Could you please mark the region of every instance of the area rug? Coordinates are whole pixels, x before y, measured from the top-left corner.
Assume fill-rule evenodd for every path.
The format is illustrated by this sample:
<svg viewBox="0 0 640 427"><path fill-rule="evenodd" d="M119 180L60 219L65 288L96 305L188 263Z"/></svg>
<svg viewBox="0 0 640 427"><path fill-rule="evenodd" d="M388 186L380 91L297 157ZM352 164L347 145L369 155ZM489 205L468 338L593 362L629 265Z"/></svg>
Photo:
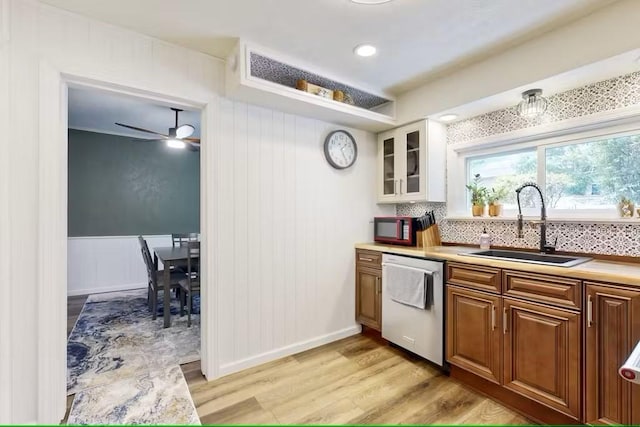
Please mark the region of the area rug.
<svg viewBox="0 0 640 427"><path fill-rule="evenodd" d="M192 362L200 359L200 324L199 315L192 315L192 326L187 328L187 316L180 317L178 300L172 299L172 326L163 329L162 304L159 303L159 315L154 322L148 307L146 289L129 291L98 294L89 296L68 339L67 352L67 390L68 396L93 387L107 385L124 379L141 378L180 364ZM199 299L194 302L194 313L199 307Z"/></svg>
<svg viewBox="0 0 640 427"><path fill-rule="evenodd" d="M68 419L68 424L178 424L182 425L189 424L199 425L200 421L181 369L177 364L166 369L138 375L107 385L95 387L79 392L75 397Z"/></svg>

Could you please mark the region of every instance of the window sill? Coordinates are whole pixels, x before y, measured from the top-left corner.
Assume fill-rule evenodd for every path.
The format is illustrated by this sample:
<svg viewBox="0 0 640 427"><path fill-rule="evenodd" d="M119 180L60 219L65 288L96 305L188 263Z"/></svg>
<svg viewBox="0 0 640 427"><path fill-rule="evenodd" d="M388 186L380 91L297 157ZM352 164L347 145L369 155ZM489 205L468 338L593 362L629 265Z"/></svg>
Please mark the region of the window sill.
<svg viewBox="0 0 640 427"><path fill-rule="evenodd" d="M624 218L602 218L558 217L553 217L551 218L547 218L547 223L577 223L600 224L633 224L640 225L640 217ZM444 220L453 222L460 221L494 222L500 221L505 222L516 222L517 218L513 216L488 217L490 216L477 217L460 215L452 215L444 217ZM540 216L524 216L524 221L532 221L539 220Z"/></svg>

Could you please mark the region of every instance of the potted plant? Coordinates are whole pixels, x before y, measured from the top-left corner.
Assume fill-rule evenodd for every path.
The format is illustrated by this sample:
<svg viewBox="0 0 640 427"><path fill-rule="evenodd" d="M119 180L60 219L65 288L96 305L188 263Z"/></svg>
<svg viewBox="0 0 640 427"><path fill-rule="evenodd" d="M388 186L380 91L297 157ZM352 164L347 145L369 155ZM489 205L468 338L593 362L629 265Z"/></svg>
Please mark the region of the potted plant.
<svg viewBox="0 0 640 427"><path fill-rule="evenodd" d="M499 202L506 197L508 192L507 188L503 187L499 187L498 189L492 188L487 194L488 212L489 216L494 217L500 216L502 213L502 204Z"/></svg>
<svg viewBox="0 0 640 427"><path fill-rule="evenodd" d="M484 206L486 201L487 195L487 189L481 185L480 180L480 174L475 174L474 178L472 183L466 185L466 188L471 192L472 212L472 216L482 216L484 211Z"/></svg>
<svg viewBox="0 0 640 427"><path fill-rule="evenodd" d="M624 196L622 196L619 203L618 204L618 209L620 216L621 217L625 218L634 216L633 215L635 206L633 202L629 199Z"/></svg>

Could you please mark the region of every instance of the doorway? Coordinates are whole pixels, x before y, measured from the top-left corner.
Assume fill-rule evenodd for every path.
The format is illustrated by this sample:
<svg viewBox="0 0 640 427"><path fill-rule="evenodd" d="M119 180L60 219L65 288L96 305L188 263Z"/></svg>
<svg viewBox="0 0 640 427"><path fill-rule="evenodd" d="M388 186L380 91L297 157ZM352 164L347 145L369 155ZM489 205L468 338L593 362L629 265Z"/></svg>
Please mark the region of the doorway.
<svg viewBox="0 0 640 427"><path fill-rule="evenodd" d="M189 418L152 418L154 414L146 414L140 399L161 401L175 384L140 390L134 386L141 381L170 382L184 382L178 367L200 365L200 299L197 255L189 258L188 244L199 246L200 226L200 111L90 88L70 87L68 91L68 315L67 370L68 422L72 424L138 422L171 423L188 422ZM170 268L170 292L163 291L164 270L168 268L161 259L157 268L153 262L153 255L168 252L184 258L174 260ZM110 408L121 407L126 400L126 413L106 418ZM187 387L176 387L173 393L188 393ZM136 399L127 398L127 388L136 395ZM109 393L107 388L118 388L118 394Z"/></svg>
<svg viewBox="0 0 640 427"><path fill-rule="evenodd" d="M202 139L200 180L202 185L200 189L201 245L201 272L204 285L201 297L202 320L201 341L201 370L208 379L216 378L218 371L216 341L208 338L217 330L217 318L213 309L216 282L213 274L209 276L208 271L215 271L216 255L211 249L215 241L215 230L213 221L207 221L207 213L215 210L217 199L212 191L217 184L215 178L208 180L210 170L213 166L213 120L216 114L217 99L199 100L186 100L166 94L151 92L107 82L91 80L81 76L64 74L50 65L42 64L40 75L40 118L39 122L40 194L39 212L40 222L39 229L40 253L38 289L39 298L38 341L40 354L48 356L38 358L38 370L41 374L38 401L39 421L57 422L63 418L66 407L66 359L67 237L67 166L68 142L67 131L68 87L93 88L112 93L193 109L201 109Z"/></svg>

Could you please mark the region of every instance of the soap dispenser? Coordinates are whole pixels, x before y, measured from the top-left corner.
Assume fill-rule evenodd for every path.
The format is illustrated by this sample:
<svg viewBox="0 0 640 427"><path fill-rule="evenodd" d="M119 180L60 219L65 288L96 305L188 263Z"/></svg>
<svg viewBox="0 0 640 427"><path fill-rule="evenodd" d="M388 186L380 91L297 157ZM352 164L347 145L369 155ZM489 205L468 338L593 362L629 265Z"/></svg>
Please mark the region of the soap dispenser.
<svg viewBox="0 0 640 427"><path fill-rule="evenodd" d="M486 232L486 227L484 227L483 232L480 236L480 249L486 250L490 249L490 245L491 239L490 235Z"/></svg>

